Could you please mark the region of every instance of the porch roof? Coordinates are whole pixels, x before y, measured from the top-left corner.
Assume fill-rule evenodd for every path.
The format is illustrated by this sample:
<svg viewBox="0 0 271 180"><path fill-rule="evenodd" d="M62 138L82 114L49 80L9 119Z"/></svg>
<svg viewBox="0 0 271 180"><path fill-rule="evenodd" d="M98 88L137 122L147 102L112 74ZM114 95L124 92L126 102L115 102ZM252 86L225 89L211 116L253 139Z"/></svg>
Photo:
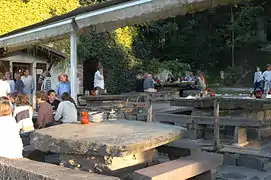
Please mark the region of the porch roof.
<svg viewBox="0 0 271 180"><path fill-rule="evenodd" d="M107 31L129 25L139 24L145 22L172 17L179 15L203 10L207 8L211 8L220 5L225 5L231 3L237 3L245 0L114 0L108 2L86 7L81 7L61 16L56 16L36 24L25 27L0 36L0 48L6 47L8 51L14 48L45 43L65 38L75 29L82 32L90 26L95 27L96 31L100 32L103 31Z"/></svg>

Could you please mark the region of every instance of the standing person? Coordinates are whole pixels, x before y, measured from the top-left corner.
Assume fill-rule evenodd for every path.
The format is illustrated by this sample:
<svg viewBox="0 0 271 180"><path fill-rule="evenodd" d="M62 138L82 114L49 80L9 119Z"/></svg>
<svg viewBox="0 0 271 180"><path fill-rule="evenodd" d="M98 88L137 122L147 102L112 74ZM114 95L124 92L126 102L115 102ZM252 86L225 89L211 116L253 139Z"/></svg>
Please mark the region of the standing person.
<svg viewBox="0 0 271 180"><path fill-rule="evenodd" d="M6 73L5 71L5 80L9 83L10 87L10 92L13 93L14 91L15 83L13 79L11 79L11 74L8 70Z"/></svg>
<svg viewBox="0 0 271 180"><path fill-rule="evenodd" d="M47 94L48 96L48 100L47 101L52 107L54 111L56 111L59 105L60 102L57 98L56 100L57 97L56 92L53 90L49 90Z"/></svg>
<svg viewBox="0 0 271 180"><path fill-rule="evenodd" d="M198 89L202 91L202 93L205 93L206 87L207 87L205 78L201 72L199 70L197 73L197 78L196 83L195 83Z"/></svg>
<svg viewBox="0 0 271 180"><path fill-rule="evenodd" d="M20 133L24 133L29 132L34 130L34 125L32 120L33 114L33 109L30 104L28 96L24 94L18 94L15 99L15 106L13 114L13 116L15 119L17 123Z"/></svg>
<svg viewBox="0 0 271 180"><path fill-rule="evenodd" d="M263 91L263 85L262 87L263 81L263 74L259 67L258 68L257 66L256 71L254 74L254 94L258 88L259 89Z"/></svg>
<svg viewBox="0 0 271 180"><path fill-rule="evenodd" d="M46 102L46 98L47 98L46 94L43 92L37 92L36 95L36 99L38 107L38 116L37 120L35 124L35 128L39 129L47 127L52 125L54 120L53 119L53 110L50 104Z"/></svg>
<svg viewBox="0 0 271 180"><path fill-rule="evenodd" d="M12 113L10 103L7 97L1 97L0 100L0 142L1 146L0 151L0 156L2 157L15 159L13 158L22 158L23 146L22 140L21 140L15 119L12 117Z"/></svg>
<svg viewBox="0 0 271 180"><path fill-rule="evenodd" d="M58 97L62 97L61 96L64 92L68 92L66 93L71 94L71 85L67 75L68 74L62 73L59 75L59 79L60 83L57 85L56 89L55 93L56 92Z"/></svg>
<svg viewBox="0 0 271 180"><path fill-rule="evenodd" d="M0 97L4 96L7 97L7 94L10 93L10 86L8 82L3 80L4 76L3 73L0 73Z"/></svg>
<svg viewBox="0 0 271 180"><path fill-rule="evenodd" d="M77 110L75 102L71 96L68 93L64 92L61 97L62 101L59 105L57 109L56 113L54 117L56 121L62 121L63 123L67 123L76 122L77 120Z"/></svg>
<svg viewBox="0 0 271 180"><path fill-rule="evenodd" d="M266 71L262 74L265 85L264 86L264 95L266 96L269 92L271 88L271 66L269 63L266 67Z"/></svg>
<svg viewBox="0 0 271 180"><path fill-rule="evenodd" d="M96 94L104 94L105 92L104 83L104 79L103 70L102 66L99 65L96 72L95 71L94 80L94 89L96 90Z"/></svg>
<svg viewBox="0 0 271 180"><path fill-rule="evenodd" d="M23 93L24 88L24 84L22 80L21 79L21 74L18 72L17 71L14 75L15 80L16 80L14 88L14 94L16 95L22 93Z"/></svg>
<svg viewBox="0 0 271 180"><path fill-rule="evenodd" d="M35 85L34 84L34 80L32 76L31 77L30 73L28 69L25 69L23 73L23 77L22 75L21 80L22 80L24 84L24 88L23 90L26 95L28 95L28 96L32 105L33 102L32 101L32 96Z"/></svg>
<svg viewBox="0 0 271 180"><path fill-rule="evenodd" d="M45 70L44 76L43 74L44 78L42 81L41 91L43 91L47 93L50 89L51 91L51 76L50 72L46 71Z"/></svg>

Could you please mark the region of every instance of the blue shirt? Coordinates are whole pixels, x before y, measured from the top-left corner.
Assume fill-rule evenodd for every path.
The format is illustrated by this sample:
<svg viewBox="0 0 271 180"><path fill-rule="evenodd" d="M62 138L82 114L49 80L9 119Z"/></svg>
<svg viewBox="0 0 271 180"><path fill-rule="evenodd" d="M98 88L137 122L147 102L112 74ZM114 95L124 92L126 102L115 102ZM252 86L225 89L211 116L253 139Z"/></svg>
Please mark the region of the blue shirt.
<svg viewBox="0 0 271 180"><path fill-rule="evenodd" d="M58 96L60 96L65 92L69 93L70 95L71 93L71 86L70 81L66 82L63 82L59 83L57 87L56 88L56 92Z"/></svg>

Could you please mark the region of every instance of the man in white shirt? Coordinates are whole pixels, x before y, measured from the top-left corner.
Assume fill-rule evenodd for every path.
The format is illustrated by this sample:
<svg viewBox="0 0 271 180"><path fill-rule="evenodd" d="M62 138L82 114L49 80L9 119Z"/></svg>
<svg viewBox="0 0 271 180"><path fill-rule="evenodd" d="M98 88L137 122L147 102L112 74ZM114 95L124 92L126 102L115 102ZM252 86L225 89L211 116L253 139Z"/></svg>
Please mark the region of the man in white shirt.
<svg viewBox="0 0 271 180"><path fill-rule="evenodd" d="M266 96L269 92L271 88L271 65L268 64L266 67L267 67L267 70L263 73L263 77L265 84L264 89L264 93Z"/></svg>
<svg viewBox="0 0 271 180"><path fill-rule="evenodd" d="M4 76L4 74L2 73L0 73L0 88L1 86L0 91L0 97L5 96L7 96L8 93L10 93L10 86L8 82L3 80Z"/></svg>
<svg viewBox="0 0 271 180"><path fill-rule="evenodd" d="M104 85L104 81L103 70L100 66L95 73L94 78L94 89L96 90L96 94L104 94L105 92Z"/></svg>

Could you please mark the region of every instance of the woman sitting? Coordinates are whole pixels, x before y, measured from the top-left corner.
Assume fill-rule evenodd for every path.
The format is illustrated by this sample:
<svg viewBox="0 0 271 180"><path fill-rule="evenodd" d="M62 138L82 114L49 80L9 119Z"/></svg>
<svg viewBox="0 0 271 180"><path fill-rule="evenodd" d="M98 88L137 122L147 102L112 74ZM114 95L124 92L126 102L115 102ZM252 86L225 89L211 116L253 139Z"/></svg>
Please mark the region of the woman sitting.
<svg viewBox="0 0 271 180"><path fill-rule="evenodd" d="M1 157L12 158L22 158L23 144L21 139L19 133L15 119L12 117L12 113L10 103L7 97L1 97L0 100L0 142L1 146L0 151L0 155Z"/></svg>
<svg viewBox="0 0 271 180"><path fill-rule="evenodd" d="M33 114L33 109L30 105L29 99L27 95L23 94L18 94L15 99L15 106L13 114L13 116L15 119L17 123L20 133L24 133L29 132L34 130L34 125L32 120Z"/></svg>
<svg viewBox="0 0 271 180"><path fill-rule="evenodd" d="M38 116L37 120L35 124L35 128L39 129L47 127L54 125L53 112L52 106L48 103L46 102L47 98L47 97L46 93L42 92L37 92L36 95L36 99L38 107Z"/></svg>
<svg viewBox="0 0 271 180"><path fill-rule="evenodd" d="M63 123L67 123L76 122L77 120L77 108L75 102L69 94L70 93L65 92L61 95L62 103L61 101L58 107L54 118L55 118L56 121L62 121Z"/></svg>

